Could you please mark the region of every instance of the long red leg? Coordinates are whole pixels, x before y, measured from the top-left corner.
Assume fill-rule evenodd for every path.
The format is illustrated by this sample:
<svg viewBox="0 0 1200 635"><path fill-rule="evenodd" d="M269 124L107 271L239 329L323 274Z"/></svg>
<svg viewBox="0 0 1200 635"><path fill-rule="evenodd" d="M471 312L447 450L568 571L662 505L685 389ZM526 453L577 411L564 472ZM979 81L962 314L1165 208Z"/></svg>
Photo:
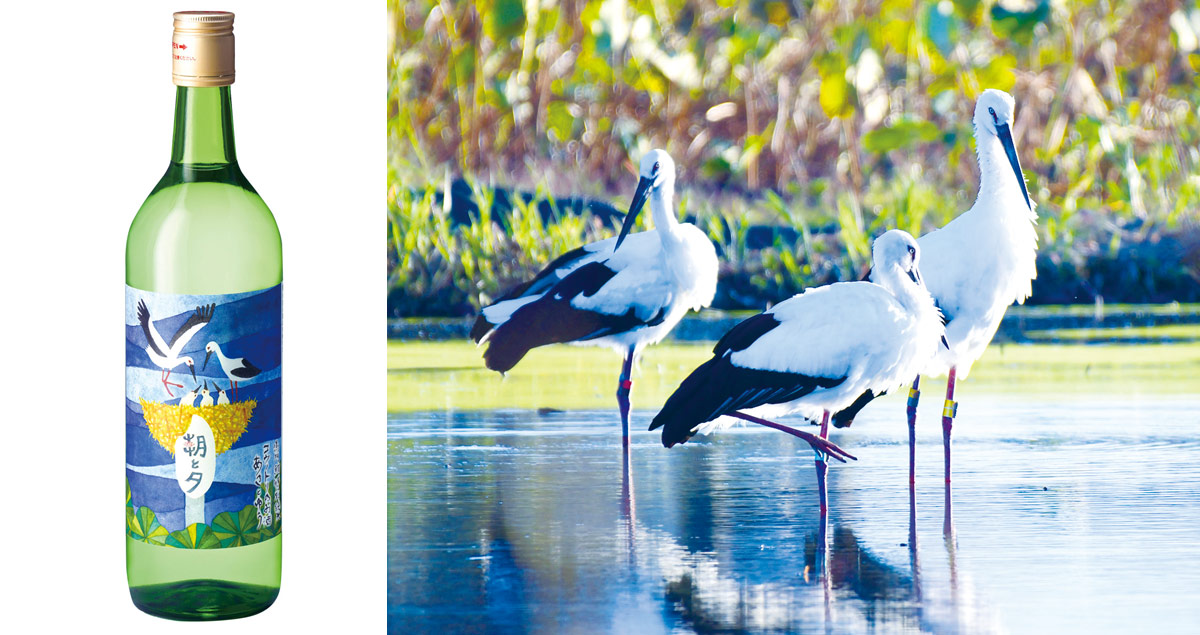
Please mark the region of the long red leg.
<svg viewBox="0 0 1200 635"><path fill-rule="evenodd" d="M957 404L954 400L956 377L956 368L952 367L949 372L947 383L946 398L944 403L942 420L944 447L945 469L945 509L944 534L950 536L953 532L951 493L951 435L953 420L957 411Z"/></svg>
<svg viewBox="0 0 1200 635"><path fill-rule="evenodd" d="M725 413L728 416L740 419L784 432L797 437L809 443L815 451L822 452L831 457L845 463L845 458L858 459L831 442L818 436L792 428L788 426L740 412Z"/></svg>
<svg viewBox="0 0 1200 635"><path fill-rule="evenodd" d="M909 429L909 472L910 490L915 489L915 431L917 408L920 395L919 386L920 376L918 375L914 380L910 390L907 405L907 413Z"/></svg>
<svg viewBox="0 0 1200 635"><path fill-rule="evenodd" d="M616 394L622 423L622 438L623 446L627 448L629 444L629 414L631 407L630 395L632 383L631 377L633 360L636 353L636 347L631 346L623 361L622 369Z"/></svg>
<svg viewBox="0 0 1200 635"><path fill-rule="evenodd" d="M824 452L816 452L815 464L818 483L820 510L821 515L826 516L828 507L827 502L826 472L828 468ZM828 433L828 426L830 414L828 410L824 410L822 421L820 428L820 439L827 439Z"/></svg>

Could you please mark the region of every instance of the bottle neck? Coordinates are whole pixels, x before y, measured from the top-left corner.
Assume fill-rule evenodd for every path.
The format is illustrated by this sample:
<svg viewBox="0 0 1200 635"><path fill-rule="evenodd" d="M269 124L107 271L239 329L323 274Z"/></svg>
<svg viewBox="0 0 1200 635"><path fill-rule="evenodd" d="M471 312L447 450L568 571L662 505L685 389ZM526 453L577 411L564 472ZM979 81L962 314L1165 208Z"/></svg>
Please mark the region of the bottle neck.
<svg viewBox="0 0 1200 635"><path fill-rule="evenodd" d="M236 158L233 132L230 87L187 87L179 86L177 92L171 163L152 193L183 183L214 182L234 185L250 191L255 191L240 170Z"/></svg>
<svg viewBox="0 0 1200 635"><path fill-rule="evenodd" d="M179 86L177 91L171 163L202 169L217 169L236 164L230 87L189 87Z"/></svg>

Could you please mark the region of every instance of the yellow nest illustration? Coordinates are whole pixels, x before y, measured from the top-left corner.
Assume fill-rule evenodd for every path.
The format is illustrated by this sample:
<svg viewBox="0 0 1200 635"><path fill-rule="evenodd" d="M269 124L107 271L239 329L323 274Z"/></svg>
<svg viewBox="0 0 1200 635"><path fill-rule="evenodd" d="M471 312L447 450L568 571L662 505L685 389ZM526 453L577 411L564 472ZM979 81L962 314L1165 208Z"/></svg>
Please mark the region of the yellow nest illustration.
<svg viewBox="0 0 1200 635"><path fill-rule="evenodd" d="M187 429L190 424L192 415L198 415L206 421L213 431L217 455L226 452L245 431L257 402L250 400L228 404L201 406L163 404L139 399L143 410L143 415L152 436L169 452L173 455L175 442Z"/></svg>

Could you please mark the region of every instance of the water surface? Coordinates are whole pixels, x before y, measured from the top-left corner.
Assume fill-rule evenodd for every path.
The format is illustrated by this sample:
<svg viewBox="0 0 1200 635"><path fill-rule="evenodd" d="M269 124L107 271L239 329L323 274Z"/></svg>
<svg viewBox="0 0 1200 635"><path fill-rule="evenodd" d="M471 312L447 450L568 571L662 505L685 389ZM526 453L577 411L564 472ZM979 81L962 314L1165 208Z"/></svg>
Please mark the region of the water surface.
<svg viewBox="0 0 1200 635"><path fill-rule="evenodd" d="M789 436L766 429L738 428L666 451L654 433L637 433L629 464L624 463L615 411L426 413L389 416L388 620L393 631L432 632L772 632L928 631L939 632L1196 632L1200 618L1200 397L1156 397L1147 400L1102 396L1065 401L965 395L955 433L953 536L946 540L939 405L929 398L920 413L915 519L911 516L903 401L889 398L869 407L851 429L833 432L833 439L861 460L829 469L830 510L826 523L820 521L812 451ZM634 428L643 429L653 412L636 411Z"/></svg>

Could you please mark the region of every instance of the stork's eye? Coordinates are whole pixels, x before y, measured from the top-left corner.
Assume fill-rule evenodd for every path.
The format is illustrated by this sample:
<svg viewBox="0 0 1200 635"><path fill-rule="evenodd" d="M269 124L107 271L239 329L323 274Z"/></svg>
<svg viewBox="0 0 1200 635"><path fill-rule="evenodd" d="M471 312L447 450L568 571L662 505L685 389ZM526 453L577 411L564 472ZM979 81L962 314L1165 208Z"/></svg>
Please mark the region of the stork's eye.
<svg viewBox="0 0 1200 635"><path fill-rule="evenodd" d="M915 247L911 245L909 245L908 247L907 245L907 250L910 257L915 258L916 252Z"/></svg>
<svg viewBox="0 0 1200 635"><path fill-rule="evenodd" d="M998 125L999 121L998 117L996 113L992 107L989 107L989 112L993 118L993 122Z"/></svg>
<svg viewBox="0 0 1200 635"><path fill-rule="evenodd" d="M657 162L655 162L652 168L652 175L657 175L657 172L658 174L660 168L660 164Z"/></svg>

